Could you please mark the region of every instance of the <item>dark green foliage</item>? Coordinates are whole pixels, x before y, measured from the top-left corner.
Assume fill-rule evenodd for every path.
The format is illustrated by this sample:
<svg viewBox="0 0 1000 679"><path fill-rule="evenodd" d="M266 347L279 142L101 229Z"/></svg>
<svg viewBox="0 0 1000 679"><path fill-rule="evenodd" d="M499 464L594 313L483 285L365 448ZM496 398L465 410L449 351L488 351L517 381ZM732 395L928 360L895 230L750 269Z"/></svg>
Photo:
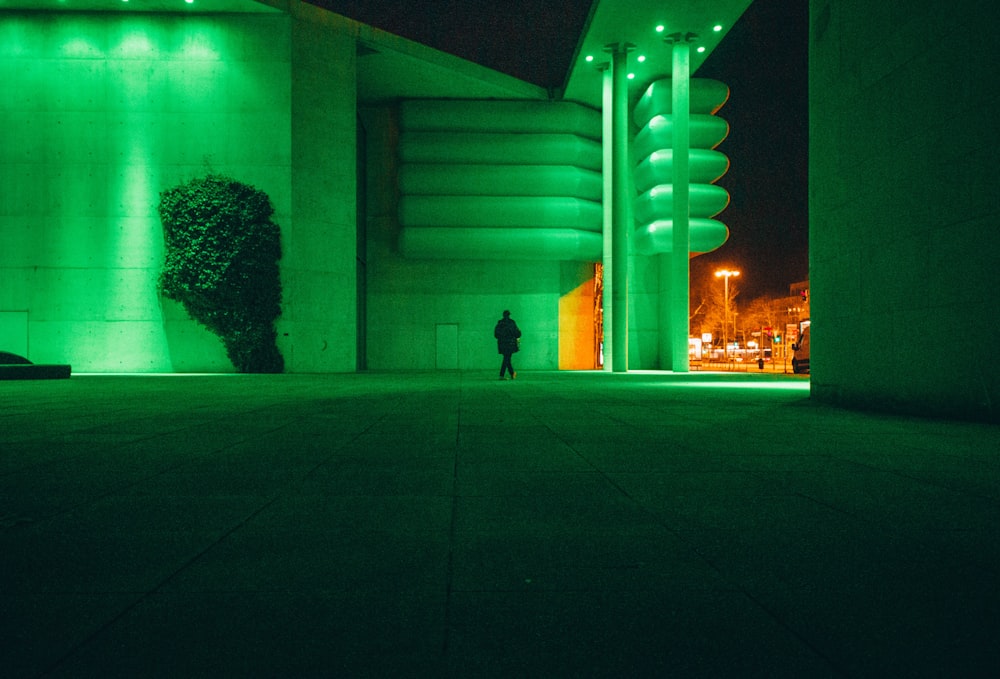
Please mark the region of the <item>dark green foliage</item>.
<svg viewBox="0 0 1000 679"><path fill-rule="evenodd" d="M270 219L274 211L267 195L258 189L220 175L208 175L161 193L159 212L165 235L166 256L159 287L165 296L183 304L190 316L220 337L233 364L240 373L277 373L283 371L283 359L276 345L275 321L280 314L281 290L278 262L281 256L280 229Z"/></svg>

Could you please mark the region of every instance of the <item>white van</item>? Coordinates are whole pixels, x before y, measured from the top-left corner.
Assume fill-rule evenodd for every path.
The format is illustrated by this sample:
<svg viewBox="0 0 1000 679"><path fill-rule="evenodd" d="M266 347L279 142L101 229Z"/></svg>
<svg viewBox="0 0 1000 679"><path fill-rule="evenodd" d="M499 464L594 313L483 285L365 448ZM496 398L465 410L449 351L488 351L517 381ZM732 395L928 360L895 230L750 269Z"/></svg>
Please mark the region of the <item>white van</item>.
<svg viewBox="0 0 1000 679"><path fill-rule="evenodd" d="M810 373L809 363L810 351L810 323L808 319L800 323L799 336L798 341L792 344L793 354L792 362L793 372L797 374L804 373Z"/></svg>

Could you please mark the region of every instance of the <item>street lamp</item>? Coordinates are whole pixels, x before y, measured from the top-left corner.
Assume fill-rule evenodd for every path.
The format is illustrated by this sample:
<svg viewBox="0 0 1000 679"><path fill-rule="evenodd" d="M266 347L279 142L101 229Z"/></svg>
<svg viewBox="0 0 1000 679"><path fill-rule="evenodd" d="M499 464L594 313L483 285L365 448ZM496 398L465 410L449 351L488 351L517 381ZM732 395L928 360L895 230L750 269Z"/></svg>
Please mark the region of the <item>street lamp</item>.
<svg viewBox="0 0 1000 679"><path fill-rule="evenodd" d="M724 322L723 326L724 354L728 362L728 341L727 336L729 297L729 278L734 276L737 277L740 275L740 271L723 269L715 272L716 278L724 277L725 284L724 293Z"/></svg>

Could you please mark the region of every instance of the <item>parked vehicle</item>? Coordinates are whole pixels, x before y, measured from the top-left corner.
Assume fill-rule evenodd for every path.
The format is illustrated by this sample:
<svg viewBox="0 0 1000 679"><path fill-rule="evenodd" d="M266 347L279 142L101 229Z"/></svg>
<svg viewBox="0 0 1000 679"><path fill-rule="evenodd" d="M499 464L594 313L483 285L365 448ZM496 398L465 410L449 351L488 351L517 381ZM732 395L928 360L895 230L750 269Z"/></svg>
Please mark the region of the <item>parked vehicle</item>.
<svg viewBox="0 0 1000 679"><path fill-rule="evenodd" d="M810 355L810 322L808 318L799 323L799 334L797 342L792 344L793 354L792 363L793 373L799 374L806 373L810 373L809 361Z"/></svg>

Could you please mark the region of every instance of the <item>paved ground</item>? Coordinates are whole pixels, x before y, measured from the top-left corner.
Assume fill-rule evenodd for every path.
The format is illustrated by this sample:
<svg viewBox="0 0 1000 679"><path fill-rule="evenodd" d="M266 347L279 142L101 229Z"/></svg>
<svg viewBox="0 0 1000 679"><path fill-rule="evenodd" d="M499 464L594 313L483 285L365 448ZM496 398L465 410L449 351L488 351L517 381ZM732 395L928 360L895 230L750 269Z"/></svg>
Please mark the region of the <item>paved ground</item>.
<svg viewBox="0 0 1000 679"><path fill-rule="evenodd" d="M75 376L69 380L0 383L0 677L280 676L367 677L869 677L1000 676L1000 427L860 414L814 405L803 378L770 375L525 373L516 381L498 382L490 372L320 376Z"/></svg>

